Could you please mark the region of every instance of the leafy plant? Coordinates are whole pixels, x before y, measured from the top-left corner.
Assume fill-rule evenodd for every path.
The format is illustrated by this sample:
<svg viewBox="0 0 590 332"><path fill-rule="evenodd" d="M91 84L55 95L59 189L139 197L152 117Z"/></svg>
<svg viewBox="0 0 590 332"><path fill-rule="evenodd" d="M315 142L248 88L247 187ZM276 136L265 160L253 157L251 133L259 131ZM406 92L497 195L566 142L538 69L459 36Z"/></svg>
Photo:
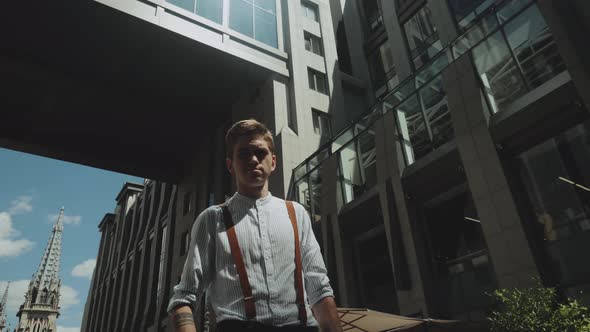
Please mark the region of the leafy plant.
<svg viewBox="0 0 590 332"><path fill-rule="evenodd" d="M571 298L564 304L558 303L556 289L543 287L538 283L537 287L524 289L498 289L491 296L497 301L499 309L491 313L489 319L492 332L590 332L590 310Z"/></svg>

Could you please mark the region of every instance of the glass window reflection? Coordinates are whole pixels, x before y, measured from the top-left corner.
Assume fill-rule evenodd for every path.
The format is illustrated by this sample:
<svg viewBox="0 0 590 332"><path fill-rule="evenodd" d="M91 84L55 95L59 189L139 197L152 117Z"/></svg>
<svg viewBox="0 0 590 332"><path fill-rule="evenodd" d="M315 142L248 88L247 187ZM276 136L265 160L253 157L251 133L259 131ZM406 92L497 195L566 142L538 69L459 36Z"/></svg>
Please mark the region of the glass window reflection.
<svg viewBox="0 0 590 332"><path fill-rule="evenodd" d="M251 37L272 47L278 47L276 7L276 0L231 0L230 5L230 20L229 25L231 29Z"/></svg>
<svg viewBox="0 0 590 332"><path fill-rule="evenodd" d="M343 182L342 184L344 193L344 203L350 202L362 192L362 178L359 166L359 160L356 145L356 141L353 141L341 149L339 153L341 170L342 174Z"/></svg>
<svg viewBox="0 0 590 332"><path fill-rule="evenodd" d="M590 252L590 121L586 121L528 150L517 156L520 178L529 202L531 219L528 224L536 231L537 241L541 242L555 280L569 296L576 298L590 306L590 295L579 291L587 288L590 284L590 264L580 264L580 254Z"/></svg>
<svg viewBox="0 0 590 332"><path fill-rule="evenodd" d="M432 133L432 142L434 149L454 138L454 131L450 111L448 107L448 99L445 93L441 76L440 75L420 91L420 96L425 115Z"/></svg>
<svg viewBox="0 0 590 332"><path fill-rule="evenodd" d="M473 56L476 67L480 75L484 90L495 113L504 108L527 91L526 87L523 82L518 68L502 35L501 31L500 30L473 49Z"/></svg>
<svg viewBox="0 0 590 332"><path fill-rule="evenodd" d="M430 139L417 95L413 95L413 96L397 107L396 111L398 127L408 164L412 163L416 160L422 157L432 150L431 147Z"/></svg>
<svg viewBox="0 0 590 332"><path fill-rule="evenodd" d="M204 17L213 21L220 24L222 23L222 16L223 0L196 0L196 14L202 17Z"/></svg>
<svg viewBox="0 0 590 332"><path fill-rule="evenodd" d="M508 42L524 73L525 77L531 88L536 88L559 73L565 70L565 65L559 53L556 43L545 22L537 6L535 4L524 11L505 26L505 30Z"/></svg>

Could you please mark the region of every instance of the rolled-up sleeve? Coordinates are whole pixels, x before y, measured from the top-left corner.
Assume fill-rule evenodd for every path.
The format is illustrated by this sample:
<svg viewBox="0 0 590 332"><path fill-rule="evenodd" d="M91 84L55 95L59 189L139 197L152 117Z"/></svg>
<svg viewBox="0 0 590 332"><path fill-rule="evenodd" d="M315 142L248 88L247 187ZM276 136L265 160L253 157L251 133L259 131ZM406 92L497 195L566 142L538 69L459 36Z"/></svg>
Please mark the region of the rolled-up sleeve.
<svg viewBox="0 0 590 332"><path fill-rule="evenodd" d="M214 226L215 222L214 218L215 214L210 208L206 210L198 216L192 227L190 244L187 257L182 272L180 283L173 288L173 293L169 302L167 310L169 312L179 305L186 304L192 306L196 310L199 303L204 292L208 287L211 281L211 272L214 270L212 257L214 257L214 242L211 236L210 228Z"/></svg>
<svg viewBox="0 0 590 332"><path fill-rule="evenodd" d="M301 238L302 265L307 295L310 304L314 305L324 298L329 296L334 297L333 288L330 285L326 269L319 245L312 230L311 220L303 205L297 204L297 216L301 228L302 240Z"/></svg>

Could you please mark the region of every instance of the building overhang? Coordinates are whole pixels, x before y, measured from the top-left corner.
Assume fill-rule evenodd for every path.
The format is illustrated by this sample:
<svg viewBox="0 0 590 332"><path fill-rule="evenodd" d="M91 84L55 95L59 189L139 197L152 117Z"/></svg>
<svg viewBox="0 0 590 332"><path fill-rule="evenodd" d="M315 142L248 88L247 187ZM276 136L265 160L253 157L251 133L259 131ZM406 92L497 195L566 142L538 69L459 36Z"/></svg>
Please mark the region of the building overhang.
<svg viewBox="0 0 590 332"><path fill-rule="evenodd" d="M0 26L5 33L0 46L0 81L2 85L0 103L4 115L0 124L0 147L11 149L128 174L175 183L185 174L187 161L198 152L198 142L210 136L215 128L230 120L230 106L246 87L260 84L272 76L282 74L269 65L254 62L252 58L234 55L229 47L213 47L173 29L174 25L163 27L156 15L163 15L160 7L151 6L155 19L150 21L94 1L86 0L63 0L56 2L35 2L9 1L4 8ZM137 1L138 9L146 3ZM226 37L227 46L232 38Z"/></svg>

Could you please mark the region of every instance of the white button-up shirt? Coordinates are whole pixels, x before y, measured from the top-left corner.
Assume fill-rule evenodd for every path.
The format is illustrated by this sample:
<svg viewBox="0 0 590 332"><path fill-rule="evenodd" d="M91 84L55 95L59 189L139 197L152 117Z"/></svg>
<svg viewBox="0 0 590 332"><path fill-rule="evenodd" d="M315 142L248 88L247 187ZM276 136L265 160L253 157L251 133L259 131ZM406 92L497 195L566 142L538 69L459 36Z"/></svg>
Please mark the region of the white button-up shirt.
<svg viewBox="0 0 590 332"><path fill-rule="evenodd" d="M294 277L294 236L292 227L284 200L274 197L269 193L265 198L255 199L237 193L226 202L230 210L256 306L256 315L255 320L269 325L280 326L299 323ZM223 220L223 213L220 207L214 206L207 209L199 215L192 228L190 246L180 283L176 286L168 307L169 311L176 306L183 303L192 305L199 304L204 291L207 291L218 321L231 319L246 320L245 305L237 271L231 254L230 247ZM312 305L333 294L318 244L312 231L311 222L305 208L298 203L294 203L301 246L301 250L305 299ZM307 306L308 326L317 326L308 304Z"/></svg>

